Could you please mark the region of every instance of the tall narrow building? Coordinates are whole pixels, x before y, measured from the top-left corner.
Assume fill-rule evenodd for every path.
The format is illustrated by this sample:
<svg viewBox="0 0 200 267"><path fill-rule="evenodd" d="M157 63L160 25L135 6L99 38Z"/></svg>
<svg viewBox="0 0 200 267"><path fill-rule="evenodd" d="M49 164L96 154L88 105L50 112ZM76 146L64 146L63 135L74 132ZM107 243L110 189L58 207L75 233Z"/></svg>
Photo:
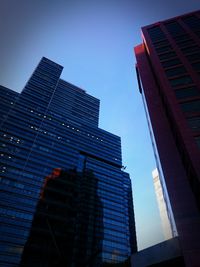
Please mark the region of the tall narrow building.
<svg viewBox="0 0 200 267"><path fill-rule="evenodd" d="M4 87L0 88L2 97L0 106L1 114L1 174L0 185L1 189L0 200L0 220L1 224L0 233L0 266L67 266L71 267L88 266L108 266L115 263L119 264L127 261L132 252L137 250L132 199L131 182L128 174L122 171L121 148L120 137L98 128L99 106L99 100L88 94L83 90L59 78L63 67L46 58L42 58L31 77L20 94Z"/></svg>
<svg viewBox="0 0 200 267"><path fill-rule="evenodd" d="M162 169L178 233L180 245L184 258L186 266L199 266L200 260L200 13L199 11L184 15L143 27L142 30L143 43L134 48L137 62L136 67L140 92L142 96L148 121L157 161L158 167Z"/></svg>
<svg viewBox="0 0 200 267"><path fill-rule="evenodd" d="M152 174L153 178L154 188L156 196L157 203L161 221L161 224L165 240L171 239L173 237L177 235L176 233L176 229L174 223L173 213L171 212L171 208L170 204L168 200L168 195L166 191L164 182L161 178L157 168L153 170Z"/></svg>

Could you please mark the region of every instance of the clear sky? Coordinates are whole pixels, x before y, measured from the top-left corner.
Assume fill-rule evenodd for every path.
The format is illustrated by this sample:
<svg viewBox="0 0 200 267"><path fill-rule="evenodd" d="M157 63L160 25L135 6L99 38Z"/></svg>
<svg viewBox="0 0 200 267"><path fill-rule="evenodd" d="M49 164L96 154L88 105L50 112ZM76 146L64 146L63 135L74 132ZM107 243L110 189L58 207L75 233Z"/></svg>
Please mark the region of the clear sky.
<svg viewBox="0 0 200 267"><path fill-rule="evenodd" d="M116 0L15 0L0 0L0 84L20 92L43 55L65 67L61 78L84 89L90 94L100 99L100 127L122 137L123 164L127 167L126 171L130 173L132 181L138 245L140 249L150 246L164 240L161 228L159 215L154 192L151 172L155 167L153 153L141 98L139 93L134 68L135 60L132 48L141 42L140 27L181 14L200 9L200 2L195 0Z"/></svg>

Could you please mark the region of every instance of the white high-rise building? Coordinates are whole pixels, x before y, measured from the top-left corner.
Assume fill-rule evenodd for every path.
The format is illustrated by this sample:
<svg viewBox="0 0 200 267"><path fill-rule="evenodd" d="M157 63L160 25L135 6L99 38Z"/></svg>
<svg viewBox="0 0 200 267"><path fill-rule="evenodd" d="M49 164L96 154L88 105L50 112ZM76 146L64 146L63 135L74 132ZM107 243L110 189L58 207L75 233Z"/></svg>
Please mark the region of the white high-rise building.
<svg viewBox="0 0 200 267"><path fill-rule="evenodd" d="M157 201L162 225L164 236L166 240L172 238L174 235L172 229L171 223L169 218L169 214L167 204L167 202L164 196L164 189L161 182L157 168L152 172L152 173L154 185L156 196Z"/></svg>

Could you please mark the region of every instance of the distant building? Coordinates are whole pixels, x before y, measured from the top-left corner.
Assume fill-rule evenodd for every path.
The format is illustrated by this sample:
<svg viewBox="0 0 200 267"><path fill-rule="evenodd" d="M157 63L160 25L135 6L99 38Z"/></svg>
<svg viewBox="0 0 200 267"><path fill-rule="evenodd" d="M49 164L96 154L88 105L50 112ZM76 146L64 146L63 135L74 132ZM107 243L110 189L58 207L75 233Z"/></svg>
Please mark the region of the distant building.
<svg viewBox="0 0 200 267"><path fill-rule="evenodd" d="M46 58L42 58L20 95L2 86L0 87L1 101L0 105L1 117L1 144L0 215L0 248L0 266L19 266L21 261L21 266L40 266L39 261L46 266L63 266L67 261L67 266L71 267L88 265L93 267L126 262L132 253L137 250L131 186L131 182L128 174L122 171L121 148L121 139L115 135L98 128L99 108L99 100L88 94L83 90L59 78L64 67ZM44 181L48 182L44 188ZM39 197L43 191L43 198ZM74 169L74 174L69 171ZM68 242L64 242L65 236ZM50 178L57 177L55 180Z"/></svg>
<svg viewBox="0 0 200 267"><path fill-rule="evenodd" d="M176 231L175 226L173 227L174 224L173 219L173 215L170 208L170 203L168 202L167 193L163 184L161 181L158 171L157 167L152 173L154 186L155 192L159 210L161 221L163 232L165 239L166 240L167 240L175 236L176 236Z"/></svg>
<svg viewBox="0 0 200 267"><path fill-rule="evenodd" d="M199 266L200 262L200 11L195 12L152 24L142 28L143 43L134 48L137 62L136 66L139 88L143 100L155 153L157 162L163 173L178 233L180 245L184 258L186 266Z"/></svg>

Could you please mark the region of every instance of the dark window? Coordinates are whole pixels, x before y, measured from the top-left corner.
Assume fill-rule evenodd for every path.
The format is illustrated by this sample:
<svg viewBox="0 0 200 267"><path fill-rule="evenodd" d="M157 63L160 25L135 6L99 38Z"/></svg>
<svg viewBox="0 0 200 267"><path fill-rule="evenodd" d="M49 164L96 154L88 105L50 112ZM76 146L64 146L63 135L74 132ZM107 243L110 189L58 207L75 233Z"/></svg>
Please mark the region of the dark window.
<svg viewBox="0 0 200 267"><path fill-rule="evenodd" d="M160 47L156 48L157 53L159 53L168 52L172 50L172 47L168 45L169 46Z"/></svg>
<svg viewBox="0 0 200 267"><path fill-rule="evenodd" d="M181 62L178 58L175 58L175 59L163 62L162 63L163 67L165 68L178 65L182 63Z"/></svg>
<svg viewBox="0 0 200 267"><path fill-rule="evenodd" d="M159 26L156 26L147 30L152 41L155 42L165 39L166 39L165 35L162 31Z"/></svg>
<svg viewBox="0 0 200 267"><path fill-rule="evenodd" d="M165 71L167 76L167 77L171 77L176 76L181 74L186 73L186 71L185 67L181 66L180 67L172 68L174 69L169 69Z"/></svg>
<svg viewBox="0 0 200 267"><path fill-rule="evenodd" d="M200 112L200 100L196 100L194 101L188 102L180 104L183 111L186 112Z"/></svg>
<svg viewBox="0 0 200 267"><path fill-rule="evenodd" d="M183 29L177 21L173 21L171 22L165 24L165 25L167 29L171 34L173 36L179 35L184 33L184 30Z"/></svg>
<svg viewBox="0 0 200 267"><path fill-rule="evenodd" d="M164 46L169 45L169 41L167 39L165 40L159 41L154 43L155 48Z"/></svg>
<svg viewBox="0 0 200 267"><path fill-rule="evenodd" d="M174 38L177 43L191 39L190 36L191 35L185 34L178 36L174 37Z"/></svg>
<svg viewBox="0 0 200 267"><path fill-rule="evenodd" d="M196 45L194 46L181 49L182 51L182 53L187 54L195 53L196 52L200 51L200 48Z"/></svg>
<svg viewBox="0 0 200 267"><path fill-rule="evenodd" d="M200 117L191 117L193 118L188 118L187 120L190 127L193 131L200 131Z"/></svg>
<svg viewBox="0 0 200 267"><path fill-rule="evenodd" d="M197 54L187 55L187 59L191 62L195 61L200 60L200 53L195 53Z"/></svg>
<svg viewBox="0 0 200 267"><path fill-rule="evenodd" d="M185 76L181 77L170 80L169 81L172 87L182 86L185 85L193 83L193 82L190 76Z"/></svg>
<svg viewBox="0 0 200 267"><path fill-rule="evenodd" d="M200 92L197 87L193 86L191 87L189 87L176 90L175 93L177 99L182 99L196 96L200 95Z"/></svg>
<svg viewBox="0 0 200 267"><path fill-rule="evenodd" d="M193 45L195 44L194 40L190 39L189 40L178 42L177 43L177 44L180 48L188 46Z"/></svg>
<svg viewBox="0 0 200 267"><path fill-rule="evenodd" d="M200 31L198 31L194 33L197 35L200 39Z"/></svg>
<svg viewBox="0 0 200 267"><path fill-rule="evenodd" d="M176 57L176 53L174 52L170 52L168 53L164 53L166 54L159 55L160 60L165 60L171 58Z"/></svg>
<svg viewBox="0 0 200 267"><path fill-rule="evenodd" d="M200 71L200 62L196 62L198 63L193 63L192 66L196 71Z"/></svg>
<svg viewBox="0 0 200 267"><path fill-rule="evenodd" d="M193 30L199 30L200 28L200 19L194 15L193 15L191 16L190 16L183 18L183 21Z"/></svg>
<svg viewBox="0 0 200 267"><path fill-rule="evenodd" d="M195 140L199 148L200 148L200 136L196 137L195 136Z"/></svg>

